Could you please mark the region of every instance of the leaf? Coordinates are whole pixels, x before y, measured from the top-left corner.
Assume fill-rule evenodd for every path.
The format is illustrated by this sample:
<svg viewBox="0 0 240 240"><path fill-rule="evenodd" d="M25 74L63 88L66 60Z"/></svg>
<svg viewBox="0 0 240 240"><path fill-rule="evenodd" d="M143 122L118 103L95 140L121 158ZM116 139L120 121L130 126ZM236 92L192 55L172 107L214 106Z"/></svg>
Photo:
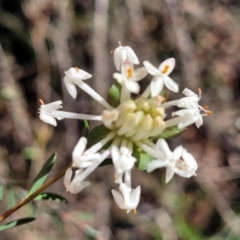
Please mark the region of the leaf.
<svg viewBox="0 0 240 240"><path fill-rule="evenodd" d="M157 141L160 138L167 139L171 138L175 138L177 137L185 131L187 129L179 129L178 126L173 126L168 128L167 128L160 134L151 138L153 141Z"/></svg>
<svg viewBox="0 0 240 240"><path fill-rule="evenodd" d="M87 147L88 148L92 146L104 138L110 131L110 130L103 125L99 125L101 126L98 126L92 129L89 133L87 137L88 142Z"/></svg>
<svg viewBox="0 0 240 240"><path fill-rule="evenodd" d="M121 86L116 80L113 85L110 88L108 94L108 102L111 106L116 107L118 107L120 103Z"/></svg>
<svg viewBox="0 0 240 240"><path fill-rule="evenodd" d="M31 217L27 217L29 218L24 218L12 221L7 223L0 226L0 231L3 231L10 228L18 226L24 224L28 223L35 220L35 218Z"/></svg>
<svg viewBox="0 0 240 240"><path fill-rule="evenodd" d="M31 188L28 193L28 196L37 190L44 183L48 176L48 175L52 168L56 160L56 158L57 154L55 153L50 156L50 157L44 165L43 167L34 180Z"/></svg>
<svg viewBox="0 0 240 240"><path fill-rule="evenodd" d="M61 202L68 203L68 202L65 198L60 195L54 193L46 192L42 192L44 193L40 193L36 198L33 199L36 200L43 200L52 201Z"/></svg>
<svg viewBox="0 0 240 240"><path fill-rule="evenodd" d="M137 160L137 166L139 170L146 170L147 168L147 166L153 159L154 158L145 152L140 148L134 147L133 151L133 155Z"/></svg>
<svg viewBox="0 0 240 240"><path fill-rule="evenodd" d="M3 197L4 190L2 185L1 187L0 185L0 203L2 201Z"/></svg>
<svg viewBox="0 0 240 240"><path fill-rule="evenodd" d="M84 125L84 129L85 127L88 131L89 129L89 125L87 120L83 120Z"/></svg>

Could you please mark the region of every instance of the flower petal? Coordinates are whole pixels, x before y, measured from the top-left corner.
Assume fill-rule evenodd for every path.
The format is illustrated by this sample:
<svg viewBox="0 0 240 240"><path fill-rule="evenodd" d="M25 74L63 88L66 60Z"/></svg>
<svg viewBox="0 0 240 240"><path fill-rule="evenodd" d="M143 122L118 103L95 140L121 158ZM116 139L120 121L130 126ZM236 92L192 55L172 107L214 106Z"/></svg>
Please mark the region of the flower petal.
<svg viewBox="0 0 240 240"><path fill-rule="evenodd" d="M118 81L121 85L123 82L124 76L122 74L118 73L114 73L113 76L113 78L117 80L117 83Z"/></svg>
<svg viewBox="0 0 240 240"><path fill-rule="evenodd" d="M158 95L159 95L160 91L161 92L163 88L163 81L161 77L154 77L151 82L150 84L151 96L154 97Z"/></svg>
<svg viewBox="0 0 240 240"><path fill-rule="evenodd" d="M84 80L88 79L92 77L92 75L85 71L76 67L74 69L73 67L69 69L70 70L65 71L65 74L67 78L71 81L71 79L77 80L76 79Z"/></svg>
<svg viewBox="0 0 240 240"><path fill-rule="evenodd" d="M85 137L81 137L75 147L72 154L73 160L75 159L73 158L79 157L84 151L86 147L87 143L87 139Z"/></svg>
<svg viewBox="0 0 240 240"><path fill-rule="evenodd" d="M161 74L160 73L158 69L159 68L157 68L154 66L148 61L144 61L143 64L147 70L149 74L153 75L154 76Z"/></svg>
<svg viewBox="0 0 240 240"><path fill-rule="evenodd" d="M115 166L115 164L117 164L120 157L120 155L118 147L117 148L114 144L111 148L111 154L112 160Z"/></svg>
<svg viewBox="0 0 240 240"><path fill-rule="evenodd" d="M73 82L71 81L65 76L63 79L63 81L69 93L72 97L72 98L76 98L77 94L77 90L75 84L71 83Z"/></svg>
<svg viewBox="0 0 240 240"><path fill-rule="evenodd" d="M172 178L174 174L174 167L171 165L170 164L167 168L166 173L166 177L165 180L167 184Z"/></svg>
<svg viewBox="0 0 240 240"><path fill-rule="evenodd" d="M128 90L132 93L138 94L140 90L140 87L138 83L136 82L131 81L127 81L125 85Z"/></svg>
<svg viewBox="0 0 240 240"><path fill-rule="evenodd" d="M180 160L181 154L182 156L183 147L182 146L178 146L173 152L173 159L177 161L179 158Z"/></svg>
<svg viewBox="0 0 240 240"><path fill-rule="evenodd" d="M164 83L168 89L174 92L178 92L179 91L179 87L177 83L174 82L171 78L167 76L163 76L162 78L164 82Z"/></svg>
<svg viewBox="0 0 240 240"><path fill-rule="evenodd" d="M63 106L61 106L62 102L63 101L60 100L50 103L42 105L41 105L40 109L45 111L47 112L51 112L58 109L63 108Z"/></svg>
<svg viewBox="0 0 240 240"><path fill-rule="evenodd" d="M113 190L111 191L115 201L119 208L124 209L124 204L122 195L117 191L115 190Z"/></svg>
<svg viewBox="0 0 240 240"><path fill-rule="evenodd" d="M173 70L175 66L175 60L174 58L170 58L166 60L161 63L159 67L159 71L163 74L165 75L169 75Z"/></svg>
<svg viewBox="0 0 240 240"><path fill-rule="evenodd" d="M193 97L193 96L197 98L198 100L198 95L189 89L187 88L185 88L182 92L185 96L189 97Z"/></svg>
<svg viewBox="0 0 240 240"><path fill-rule="evenodd" d="M72 176L72 169L70 168L68 168L64 176L64 181L63 182L65 186L67 189L68 190L71 180Z"/></svg>
<svg viewBox="0 0 240 240"><path fill-rule="evenodd" d="M127 51L127 56L131 61L133 64L139 64L139 61L137 56L133 50L133 49L127 46L125 47Z"/></svg>
<svg viewBox="0 0 240 240"><path fill-rule="evenodd" d="M131 81L138 81L146 77L148 73L146 69L147 68L142 67L137 69L133 72L133 78L132 76Z"/></svg>
<svg viewBox="0 0 240 240"><path fill-rule="evenodd" d="M139 185L137 188L132 191L130 199L132 207L135 208L138 206L140 200L141 188Z"/></svg>
<svg viewBox="0 0 240 240"><path fill-rule="evenodd" d="M158 150L164 154L167 159L171 157L172 155L172 154L171 150L170 150L168 145L166 141L167 140L161 139L159 139L156 144L157 150Z"/></svg>
<svg viewBox="0 0 240 240"><path fill-rule="evenodd" d="M57 122L56 121L53 117L49 115L44 113L40 113L40 116L39 116L42 121L51 125L56 126L57 126Z"/></svg>
<svg viewBox="0 0 240 240"><path fill-rule="evenodd" d="M70 185L70 190L69 188L70 193L74 194L78 194L80 192L85 188L91 185L91 183L86 181L80 182L76 182L72 181Z"/></svg>
<svg viewBox="0 0 240 240"><path fill-rule="evenodd" d="M117 70L120 71L122 60L122 52L123 48L124 47L121 46L117 47L114 51L113 55L114 59L114 63Z"/></svg>
<svg viewBox="0 0 240 240"><path fill-rule="evenodd" d="M163 167L166 167L167 165L167 161L158 160L154 160L150 162L147 167L147 172L149 173L155 170L156 169Z"/></svg>
<svg viewBox="0 0 240 240"><path fill-rule="evenodd" d="M196 122L195 123L198 129L203 123L203 119L201 115L202 114L198 114L198 118Z"/></svg>

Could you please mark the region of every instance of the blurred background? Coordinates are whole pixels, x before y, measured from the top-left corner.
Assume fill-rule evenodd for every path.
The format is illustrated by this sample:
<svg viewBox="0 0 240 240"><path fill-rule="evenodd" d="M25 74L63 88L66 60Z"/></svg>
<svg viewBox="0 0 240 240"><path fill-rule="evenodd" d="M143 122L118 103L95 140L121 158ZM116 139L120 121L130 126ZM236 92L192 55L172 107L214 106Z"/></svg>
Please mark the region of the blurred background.
<svg viewBox="0 0 240 240"><path fill-rule="evenodd" d="M48 157L55 151L58 155L57 161L50 175L52 176L71 161L71 153L80 136L86 136L87 132L82 121L70 120L59 121L56 129L40 121L38 116L39 98L46 103L58 100L63 100L64 111L99 114L102 107L79 89L77 99L71 98L62 82L64 71L76 66L94 75L87 82L99 93L106 98L108 89L113 82L112 75L115 71L111 51L115 49L121 40L123 46L132 46L141 61L148 60L156 66L168 57L176 58L176 67L170 76L180 85L180 92L186 87L196 92L199 86L203 92L200 105L208 105L214 115L204 118L204 125L199 130L194 126L189 127L181 136L168 142L172 149L181 144L195 157L199 165L198 176L188 179L175 176L168 185L164 183L165 170L154 171L151 175L134 169L133 174L133 186L142 185L142 194L137 214L127 213L117 207L112 197L110 190L118 187L113 182L114 168L110 165L98 168L89 178L92 185L76 196L66 193L61 179L47 190L63 195L68 200L68 204L44 201L28 204L9 217L6 221L29 216L37 216L36 220L31 223L1 232L0 239L9 240L15 239L48 240L108 239L127 240L143 239L182 240L235 240L240 239L240 86L240 1L233 0L75 0L70 1L64 0L1 0L0 5L0 171L0 185L4 186L4 198L0 205L0 211L3 212L24 197L34 178ZM177 95L170 92L169 99L182 97L181 92ZM142 82L142 90L151 80L150 76Z"/></svg>

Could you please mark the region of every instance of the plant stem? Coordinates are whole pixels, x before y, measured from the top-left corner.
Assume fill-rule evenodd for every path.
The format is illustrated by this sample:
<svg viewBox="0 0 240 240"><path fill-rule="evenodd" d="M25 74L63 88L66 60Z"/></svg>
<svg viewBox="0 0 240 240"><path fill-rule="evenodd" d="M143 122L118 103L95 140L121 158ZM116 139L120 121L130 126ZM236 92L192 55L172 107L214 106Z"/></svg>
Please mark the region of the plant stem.
<svg viewBox="0 0 240 240"><path fill-rule="evenodd" d="M59 179L63 176L68 168L71 167L72 163L70 164L60 171L54 176L49 180L43 184L40 188L30 195L23 199L15 205L9 209L0 216L0 222L1 222L16 211L23 206L32 200L37 196L43 191Z"/></svg>

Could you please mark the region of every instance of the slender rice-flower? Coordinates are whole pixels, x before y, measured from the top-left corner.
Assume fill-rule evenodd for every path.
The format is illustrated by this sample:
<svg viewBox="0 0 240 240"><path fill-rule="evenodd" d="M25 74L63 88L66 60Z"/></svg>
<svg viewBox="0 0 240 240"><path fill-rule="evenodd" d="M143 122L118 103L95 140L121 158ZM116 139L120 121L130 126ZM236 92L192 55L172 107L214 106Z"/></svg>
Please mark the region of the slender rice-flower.
<svg viewBox="0 0 240 240"><path fill-rule="evenodd" d="M127 46L121 46L121 44L119 41L119 47L117 47L114 51L113 56L114 54L114 63L117 70L120 71L121 68L124 61L128 60L134 64L139 64L139 61L137 56L134 51L133 51L131 47Z"/></svg>
<svg viewBox="0 0 240 240"><path fill-rule="evenodd" d="M150 74L154 76L154 77L151 82L150 86L151 87L146 89L143 95L145 97L149 96L149 91L151 92L151 96L153 97L158 95L162 91L164 84L170 90L174 92L178 92L179 90L178 84L175 83L169 76L169 75L173 70L175 66L175 59L173 58L169 58L160 64L159 68L154 67L149 61L144 61L143 63L149 73Z"/></svg>
<svg viewBox="0 0 240 240"><path fill-rule="evenodd" d="M159 139L156 145L157 148L163 155L160 159L154 160L148 164L147 171L147 172L151 172L157 168L166 167L166 183L168 183L172 178L174 174L175 173L183 177L187 177L188 178L194 175L196 175L195 173L198 167L196 162L192 155L187 152L182 146L177 147L173 152L171 152L167 143L164 139ZM182 157L183 159L180 158Z"/></svg>
<svg viewBox="0 0 240 240"><path fill-rule="evenodd" d="M115 169L114 182L119 185L119 191L112 190L113 197L117 205L128 212L136 209L139 203L141 190L140 186L132 189L131 180L131 172L136 164L140 170L147 170L148 173L158 168L166 167L166 182L170 181L174 174L187 178L195 175L198 167L194 157L181 146L177 147L173 152L169 149L168 145L164 138L171 137L171 128L175 129L173 136L177 133L181 133L185 127L195 123L198 128L203 124L203 117L212 113L205 107L201 107L199 103L201 96L201 92L199 88L198 95L188 89L184 89L183 94L186 96L180 99L168 102L161 94L164 84L170 90L174 92L178 92L178 84L173 81L169 76L175 65L175 59L171 58L163 62L158 69L147 61L143 63L145 67L141 67L134 71L134 64L139 64L138 58L133 50L129 47L120 45L114 52L114 62L117 70L121 70L121 73L114 73L114 77L116 81L110 90L108 101L103 98L88 85L84 81L92 76L92 75L78 68L71 68L65 72L64 82L68 91L73 98L77 97L77 87L83 90L97 101L105 107L101 115L93 115L78 113L73 113L59 110L62 106L62 101L58 101L40 106L40 119L45 122L54 126L57 126L57 121L65 118L71 118L83 120L93 120L103 123L89 132L88 138L81 137L75 147L72 154L72 167L67 170L64 179L64 184L67 190L73 194L77 194L91 184L84 180L102 163L107 159L111 158ZM131 93L138 94L141 88L137 82L146 76L148 72L155 77L153 79L142 95L132 98ZM171 111L172 105L180 108L174 112L170 112L167 117L166 111ZM152 160L145 161L143 155Z"/></svg>

